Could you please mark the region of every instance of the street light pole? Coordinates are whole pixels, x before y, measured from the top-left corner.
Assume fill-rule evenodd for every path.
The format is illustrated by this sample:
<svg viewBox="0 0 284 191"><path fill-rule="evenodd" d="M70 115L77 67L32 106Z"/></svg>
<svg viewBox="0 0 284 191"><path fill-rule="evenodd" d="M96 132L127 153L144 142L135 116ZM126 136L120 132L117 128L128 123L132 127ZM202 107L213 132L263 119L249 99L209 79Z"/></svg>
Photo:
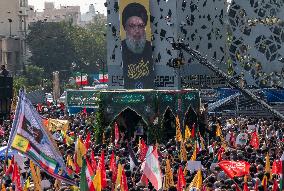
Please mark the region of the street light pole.
<svg viewBox="0 0 284 191"><path fill-rule="evenodd" d="M11 27L12 19L9 18L8 20L9 22L9 26L10 32L9 30L10 36L11 37L12 36L11 33Z"/></svg>

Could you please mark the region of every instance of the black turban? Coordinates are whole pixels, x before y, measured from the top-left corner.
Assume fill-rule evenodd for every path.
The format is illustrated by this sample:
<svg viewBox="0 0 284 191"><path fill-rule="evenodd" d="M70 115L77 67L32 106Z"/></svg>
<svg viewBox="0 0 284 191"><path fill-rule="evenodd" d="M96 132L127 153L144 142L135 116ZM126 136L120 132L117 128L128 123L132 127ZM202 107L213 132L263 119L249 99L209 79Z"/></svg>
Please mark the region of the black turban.
<svg viewBox="0 0 284 191"><path fill-rule="evenodd" d="M124 9L122 13L122 24L125 29L125 27L126 23L129 18L133 16L136 16L141 18L145 24L146 26L148 20L147 11L144 6L138 3L129 3Z"/></svg>

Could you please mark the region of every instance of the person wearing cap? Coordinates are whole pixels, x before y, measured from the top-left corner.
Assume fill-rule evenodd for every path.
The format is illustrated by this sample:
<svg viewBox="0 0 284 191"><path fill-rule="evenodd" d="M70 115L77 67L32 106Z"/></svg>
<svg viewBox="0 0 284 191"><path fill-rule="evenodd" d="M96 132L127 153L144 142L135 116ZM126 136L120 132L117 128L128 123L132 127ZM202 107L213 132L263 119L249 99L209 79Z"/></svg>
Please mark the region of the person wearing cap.
<svg viewBox="0 0 284 191"><path fill-rule="evenodd" d="M146 8L142 5L138 3L130 3L123 9L122 16L122 25L126 33L126 38L122 42L122 54L124 78L124 84L126 88L137 89L152 89L154 80L152 73L153 73L152 49L151 42L146 39L146 27L148 20L148 16Z"/></svg>

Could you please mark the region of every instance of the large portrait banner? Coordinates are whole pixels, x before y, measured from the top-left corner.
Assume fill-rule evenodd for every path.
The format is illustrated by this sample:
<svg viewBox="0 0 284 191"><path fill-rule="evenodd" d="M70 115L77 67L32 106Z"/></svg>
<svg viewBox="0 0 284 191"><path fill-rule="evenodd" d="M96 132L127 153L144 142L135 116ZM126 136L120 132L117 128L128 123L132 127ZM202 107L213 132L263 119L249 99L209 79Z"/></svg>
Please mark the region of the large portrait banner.
<svg viewBox="0 0 284 191"><path fill-rule="evenodd" d="M149 4L149 0L119 0L120 20L120 34L122 45L123 76L124 78L124 89L154 89L154 72L152 56L151 36L150 21Z"/></svg>

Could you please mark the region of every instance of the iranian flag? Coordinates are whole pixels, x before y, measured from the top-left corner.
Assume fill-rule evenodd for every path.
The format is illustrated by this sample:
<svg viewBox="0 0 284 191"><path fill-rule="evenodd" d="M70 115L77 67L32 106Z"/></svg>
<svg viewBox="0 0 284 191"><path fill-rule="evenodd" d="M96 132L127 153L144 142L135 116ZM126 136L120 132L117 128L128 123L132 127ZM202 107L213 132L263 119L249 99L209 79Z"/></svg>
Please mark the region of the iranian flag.
<svg viewBox="0 0 284 191"><path fill-rule="evenodd" d="M83 159L83 164L81 173L80 182L80 191L95 191L94 185L93 183L94 175L95 177L94 172L88 160L84 158Z"/></svg>
<svg viewBox="0 0 284 191"><path fill-rule="evenodd" d="M100 73L99 76L99 82L104 83L108 82L108 74L104 74Z"/></svg>
<svg viewBox="0 0 284 191"><path fill-rule="evenodd" d="M158 190L162 188L162 176L158 159L158 155L156 147L154 148L153 146L149 146L146 156L146 159L142 164L141 168L143 172L143 176L144 174L149 180L152 184L156 190Z"/></svg>
<svg viewBox="0 0 284 191"><path fill-rule="evenodd" d="M88 83L88 75L84 73L77 73L76 76L76 81L77 85L87 85Z"/></svg>

